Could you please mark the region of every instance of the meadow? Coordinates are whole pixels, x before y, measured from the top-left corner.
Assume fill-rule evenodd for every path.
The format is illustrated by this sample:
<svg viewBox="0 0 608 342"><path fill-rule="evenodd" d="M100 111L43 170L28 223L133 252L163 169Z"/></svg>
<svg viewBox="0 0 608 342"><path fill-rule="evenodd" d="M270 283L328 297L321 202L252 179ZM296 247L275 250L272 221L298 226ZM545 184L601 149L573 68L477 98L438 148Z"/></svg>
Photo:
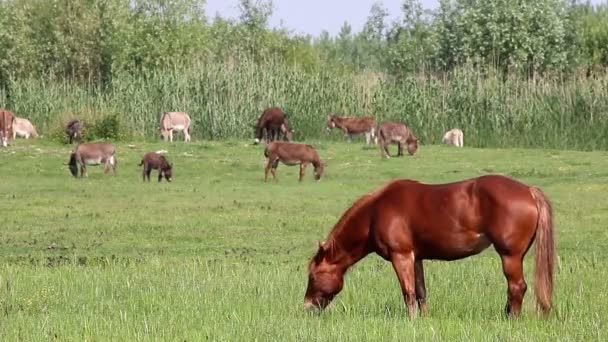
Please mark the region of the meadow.
<svg viewBox="0 0 608 342"><path fill-rule="evenodd" d="M278 166L278 182L263 183L263 146L253 146L249 140L197 141L190 143L135 142L118 144L118 176L104 175L100 167L90 167L88 179L74 179L64 164L72 147L48 140L20 140L0 154L0 341L148 341L152 340L277 341L357 341L374 340L491 341L608 340L608 296L605 242L608 238L606 196L608 188L607 153L543 149L454 148L424 144L415 156L382 160L378 149L364 147L360 140L353 143L311 140L328 166L321 182L314 182L310 167L302 184L297 182L297 167ZM543 188L553 202L557 234L557 254L555 309L546 320L536 314L533 290L533 249L527 254L525 269L528 287L521 319L505 320L506 285L497 254L490 248L475 257L453 262L425 261L430 313L428 317L408 319L398 283L390 264L373 255L366 258L347 273L344 290L327 310L317 315L303 310L308 261L316 249L316 242L325 238L342 213L360 196L394 178L411 178L426 182L449 182L489 173L502 173ZM139 162L144 152L164 148L175 165L174 183L142 183Z"/></svg>

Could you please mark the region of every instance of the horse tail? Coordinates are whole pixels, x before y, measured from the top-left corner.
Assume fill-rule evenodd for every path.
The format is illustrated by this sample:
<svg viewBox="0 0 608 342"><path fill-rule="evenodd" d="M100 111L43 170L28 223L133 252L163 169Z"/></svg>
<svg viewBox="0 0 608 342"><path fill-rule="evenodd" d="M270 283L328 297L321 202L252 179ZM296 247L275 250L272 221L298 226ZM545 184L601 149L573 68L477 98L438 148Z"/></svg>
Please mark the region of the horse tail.
<svg viewBox="0 0 608 342"><path fill-rule="evenodd" d="M548 313L552 307L552 297L553 291L555 256L556 258L555 247L555 239L553 219L553 213L551 203L542 190L536 187L531 187L530 191L536 202L539 214L537 223L535 240L536 244L535 267L535 292L537 304L544 313Z"/></svg>
<svg viewBox="0 0 608 342"><path fill-rule="evenodd" d="M142 166L144 164L144 160L143 158L138 166Z"/></svg>

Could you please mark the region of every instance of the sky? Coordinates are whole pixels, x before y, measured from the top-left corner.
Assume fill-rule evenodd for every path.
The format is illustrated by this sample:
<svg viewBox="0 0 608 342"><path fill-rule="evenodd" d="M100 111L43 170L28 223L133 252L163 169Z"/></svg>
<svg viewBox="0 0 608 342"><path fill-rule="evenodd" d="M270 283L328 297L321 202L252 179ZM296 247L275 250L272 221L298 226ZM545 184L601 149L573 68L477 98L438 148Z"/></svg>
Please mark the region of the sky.
<svg viewBox="0 0 608 342"><path fill-rule="evenodd" d="M317 35L326 30L332 35L337 35L344 22L348 21L354 32L360 31L368 16L373 3L379 0L273 0L274 11L270 21L270 27L286 27L295 33ZM206 8L206 15L212 19L217 13L226 18L237 18L239 13L238 8L238 0L207 0ZM388 22L398 17L401 11L400 7L404 0L384 0L381 1L390 14ZM437 8L438 0L422 0L423 8L432 9Z"/></svg>
<svg viewBox="0 0 608 342"><path fill-rule="evenodd" d="M354 32L360 31L369 14L372 4L379 0L273 0L274 6L274 13L270 20L270 27L283 27L299 34L310 34L317 37L323 30L327 30L331 35L337 35L344 22L348 21ZM237 18L239 13L238 8L238 0L207 0L206 9L207 16L212 18L218 13L225 18ZM404 0L381 0L385 8L387 8L390 14L388 20L389 24L400 15L400 7ZM436 9L438 5L438 0L421 0L424 9ZM608 3L608 0L591 0L592 4Z"/></svg>

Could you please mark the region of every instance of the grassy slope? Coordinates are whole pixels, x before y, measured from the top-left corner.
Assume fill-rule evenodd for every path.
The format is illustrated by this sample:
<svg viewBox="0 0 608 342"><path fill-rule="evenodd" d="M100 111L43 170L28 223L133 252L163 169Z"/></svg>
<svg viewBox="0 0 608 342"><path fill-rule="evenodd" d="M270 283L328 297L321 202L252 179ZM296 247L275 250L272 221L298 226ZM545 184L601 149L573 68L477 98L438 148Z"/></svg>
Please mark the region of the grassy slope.
<svg viewBox="0 0 608 342"><path fill-rule="evenodd" d="M263 184L263 147L241 141L135 145L119 144L119 177L104 176L99 167L90 168L88 180L73 180L64 165L70 148L45 142L19 141L13 148L0 150L0 214L2 219L0 241L0 340L47 340L56 336L60 340L204 340L401 340L415 338L426 340L568 340L607 339L608 310L604 243L607 239L605 195L607 188L606 154L522 149L458 149L439 146L421 146L419 156L381 160L378 149L364 149L361 144L314 142L328 164L326 178L315 184L309 168L305 182L297 183L297 167L279 166L279 183ZM526 273L529 286L522 320L507 321L501 317L507 291L497 255L490 249L475 257L455 262L429 262L425 264L431 316L413 321L407 320L399 288L390 264L375 256L368 257L347 275L345 288L329 311L314 316L302 310L307 264L318 240L324 238L340 215L359 196L393 178L405 177L430 182L446 182L480 175L490 172L505 173L544 188L555 204L559 261L557 275L556 312L547 320L540 320L534 311L532 266L533 252L526 259ZM142 152L166 147L176 167L173 184L142 184L138 165Z"/></svg>

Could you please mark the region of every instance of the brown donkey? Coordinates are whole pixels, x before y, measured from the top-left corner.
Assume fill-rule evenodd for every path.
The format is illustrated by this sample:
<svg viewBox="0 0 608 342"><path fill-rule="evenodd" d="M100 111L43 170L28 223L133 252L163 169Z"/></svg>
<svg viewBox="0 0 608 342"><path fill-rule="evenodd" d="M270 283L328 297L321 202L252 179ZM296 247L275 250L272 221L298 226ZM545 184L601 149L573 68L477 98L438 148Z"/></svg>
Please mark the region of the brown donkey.
<svg viewBox="0 0 608 342"><path fill-rule="evenodd" d="M407 125L397 122L388 121L381 124L378 130L379 143L381 154L387 158L390 158L388 147L391 143L397 143L398 147L398 151L397 156L403 156L403 150L406 145L408 152L411 156L415 154L418 148L418 139Z"/></svg>
<svg viewBox="0 0 608 342"><path fill-rule="evenodd" d="M326 128L328 132L335 128L341 129L351 142L352 141L352 137L361 134L365 134L366 140L366 145L370 145L372 138L376 145L378 141L376 134L376 120L372 117L358 117L338 116L332 113L328 117L327 126Z"/></svg>
<svg viewBox="0 0 608 342"><path fill-rule="evenodd" d="M3 147L8 147L9 141L13 137L13 133L15 116L11 111L0 109L0 136L1 142Z"/></svg>
<svg viewBox="0 0 608 342"><path fill-rule="evenodd" d="M139 166L143 166L142 173L143 181L145 182L147 177L148 183L150 180L150 174L153 169L158 169L158 182L162 182L163 175L168 182L172 182L172 174L173 164L169 162L163 154L156 152L150 152L145 154L139 165Z"/></svg>
<svg viewBox="0 0 608 342"><path fill-rule="evenodd" d="M300 165L299 181L302 181L307 165L313 163L315 179L319 181L324 171L324 164L321 160L316 150L310 145L295 143L278 141L274 141L267 145L263 154L268 158L268 163L265 169L265 183L267 180L269 171L271 171L274 180L276 181L276 171L279 161L286 165L292 166L295 165Z"/></svg>
<svg viewBox="0 0 608 342"><path fill-rule="evenodd" d="M329 235L327 242L321 243L315 256L310 260L308 284L305 296L305 307L324 309L342 289L345 272L354 264L369 254L374 253L391 262L398 278L404 299L411 316L416 314L416 301L421 312L425 313L427 309L423 260L456 260L478 254L492 244L501 258L503 271L507 281L508 296L505 310L508 316L519 316L527 286L524 279L523 260L532 243L536 242L535 292L538 305L543 312L548 313L552 307L553 277L555 257L555 245L552 207L548 198L540 189L501 175L488 175L448 184L425 184L410 180L400 180L392 181L382 188L359 199L342 216Z"/></svg>

